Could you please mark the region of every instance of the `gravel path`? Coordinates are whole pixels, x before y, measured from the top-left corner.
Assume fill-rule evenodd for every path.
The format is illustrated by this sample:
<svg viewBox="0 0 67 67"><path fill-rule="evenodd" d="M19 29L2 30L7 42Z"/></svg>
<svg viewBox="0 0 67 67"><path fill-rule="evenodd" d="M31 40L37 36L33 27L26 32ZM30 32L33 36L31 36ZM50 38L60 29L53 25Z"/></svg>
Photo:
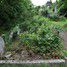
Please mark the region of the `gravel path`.
<svg viewBox="0 0 67 67"><path fill-rule="evenodd" d="M60 33L60 35L62 38L64 42L64 47L67 51L67 31L63 31L65 32Z"/></svg>

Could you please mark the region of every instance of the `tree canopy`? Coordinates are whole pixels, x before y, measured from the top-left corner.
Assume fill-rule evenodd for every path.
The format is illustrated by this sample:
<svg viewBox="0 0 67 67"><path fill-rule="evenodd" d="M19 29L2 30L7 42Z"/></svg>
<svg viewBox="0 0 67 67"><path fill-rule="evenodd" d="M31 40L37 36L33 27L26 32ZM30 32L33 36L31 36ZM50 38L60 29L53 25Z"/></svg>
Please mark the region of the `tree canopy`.
<svg viewBox="0 0 67 67"><path fill-rule="evenodd" d="M31 13L32 5L30 1L31 0L0 0L0 30L3 30L8 31L12 28L19 23L22 23L25 19L29 19L32 14Z"/></svg>
<svg viewBox="0 0 67 67"><path fill-rule="evenodd" d="M65 16L66 18L67 16L67 0L60 0L59 5L60 3L60 14Z"/></svg>

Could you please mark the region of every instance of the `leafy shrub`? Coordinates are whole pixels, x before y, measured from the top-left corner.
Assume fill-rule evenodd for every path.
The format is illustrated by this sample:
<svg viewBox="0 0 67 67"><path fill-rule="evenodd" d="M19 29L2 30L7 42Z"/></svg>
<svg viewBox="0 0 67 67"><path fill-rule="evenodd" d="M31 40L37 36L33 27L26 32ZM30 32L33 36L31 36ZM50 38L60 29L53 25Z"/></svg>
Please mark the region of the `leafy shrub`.
<svg viewBox="0 0 67 67"><path fill-rule="evenodd" d="M53 14L50 16L50 20L51 19L54 21L58 21L59 20L59 16L55 14Z"/></svg>
<svg viewBox="0 0 67 67"><path fill-rule="evenodd" d="M67 0L60 0L58 4L59 6L59 14L64 16L67 17Z"/></svg>
<svg viewBox="0 0 67 67"><path fill-rule="evenodd" d="M18 24L20 24L26 20L26 19L30 19L32 16L32 5L30 0L0 0L0 29L5 31L9 31Z"/></svg>
<svg viewBox="0 0 67 67"><path fill-rule="evenodd" d="M5 33L7 34L2 34L2 36L5 42L5 50L7 50L12 49L11 45L12 47L12 39L9 38L9 33Z"/></svg>
<svg viewBox="0 0 67 67"><path fill-rule="evenodd" d="M48 10L44 10L42 11L41 12L42 16L43 16L47 17L48 13Z"/></svg>
<svg viewBox="0 0 67 67"><path fill-rule="evenodd" d="M63 16L58 17L61 19L59 20L65 22L66 20L67 19Z"/></svg>
<svg viewBox="0 0 67 67"><path fill-rule="evenodd" d="M19 36L20 36L20 39L23 45L25 45L29 46L30 49L34 51L34 52L42 55L45 54L47 57L47 54L49 54L48 57L52 58L51 57L57 58L56 57L60 58L58 57L63 56L59 53L62 52L62 45L61 40L58 34L57 35L57 31L56 26L54 29L54 25L50 26L47 22L44 22L44 19L42 23L40 21L32 23L29 31L21 33ZM39 22L42 24L37 23ZM39 18L39 20L40 20L40 19ZM35 29L32 29L33 28ZM53 53L54 53L54 54L53 55Z"/></svg>
<svg viewBox="0 0 67 67"><path fill-rule="evenodd" d="M6 44L10 43L11 41L9 38L9 33L5 33L7 34L3 34L2 36Z"/></svg>
<svg viewBox="0 0 67 67"><path fill-rule="evenodd" d="M63 50L64 56L67 56L67 50Z"/></svg>

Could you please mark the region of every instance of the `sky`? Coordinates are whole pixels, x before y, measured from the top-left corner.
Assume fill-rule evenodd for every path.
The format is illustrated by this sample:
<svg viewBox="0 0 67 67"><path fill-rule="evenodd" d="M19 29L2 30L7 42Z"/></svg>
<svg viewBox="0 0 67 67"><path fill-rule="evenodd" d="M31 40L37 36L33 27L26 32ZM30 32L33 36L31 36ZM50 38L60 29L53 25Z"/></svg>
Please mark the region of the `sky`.
<svg viewBox="0 0 67 67"><path fill-rule="evenodd" d="M31 0L34 5L37 6L41 6L47 3L47 1L51 1L49 0ZM52 2L55 2L57 0L52 0Z"/></svg>

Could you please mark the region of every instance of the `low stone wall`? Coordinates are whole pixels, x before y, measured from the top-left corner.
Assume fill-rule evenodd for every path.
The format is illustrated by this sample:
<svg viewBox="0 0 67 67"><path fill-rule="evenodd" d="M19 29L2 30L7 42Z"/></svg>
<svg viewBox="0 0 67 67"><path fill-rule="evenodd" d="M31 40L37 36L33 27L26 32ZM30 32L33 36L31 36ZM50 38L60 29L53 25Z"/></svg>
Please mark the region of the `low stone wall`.
<svg viewBox="0 0 67 67"><path fill-rule="evenodd" d="M65 63L65 60L61 59L57 59L53 60L35 60L31 61L29 60L25 61L13 60L0 60L0 65L1 63L5 63L16 64L30 64L35 63L33 64L38 63Z"/></svg>
<svg viewBox="0 0 67 67"><path fill-rule="evenodd" d="M8 67L6 66L11 67L66 67L65 60L61 59L56 59L52 60L35 60L31 61L29 60L25 61L13 60L0 60L0 67Z"/></svg>

